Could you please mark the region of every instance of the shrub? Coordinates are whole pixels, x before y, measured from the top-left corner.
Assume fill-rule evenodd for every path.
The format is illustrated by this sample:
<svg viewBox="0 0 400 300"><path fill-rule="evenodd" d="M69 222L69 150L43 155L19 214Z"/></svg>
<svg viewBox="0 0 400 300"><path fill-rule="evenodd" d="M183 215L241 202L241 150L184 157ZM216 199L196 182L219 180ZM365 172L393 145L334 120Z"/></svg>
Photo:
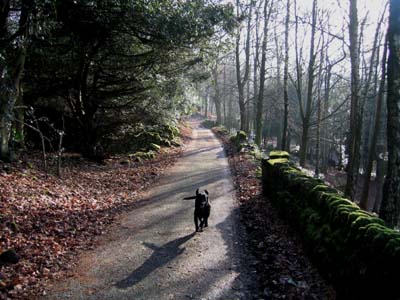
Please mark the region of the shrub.
<svg viewBox="0 0 400 300"><path fill-rule="evenodd" d="M237 149L237 151L240 151L242 149L242 145L247 139L247 134L243 131L237 131L237 134L231 137L231 140L235 145Z"/></svg>

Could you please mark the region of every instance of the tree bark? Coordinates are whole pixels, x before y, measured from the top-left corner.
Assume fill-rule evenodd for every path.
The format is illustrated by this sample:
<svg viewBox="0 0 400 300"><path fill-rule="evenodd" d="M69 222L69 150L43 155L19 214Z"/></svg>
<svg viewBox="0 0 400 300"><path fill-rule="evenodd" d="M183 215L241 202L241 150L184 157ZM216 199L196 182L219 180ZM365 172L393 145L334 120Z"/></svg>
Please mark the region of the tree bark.
<svg viewBox="0 0 400 300"><path fill-rule="evenodd" d="M305 168L308 143L308 138L310 126L310 122L312 109L313 91L315 75L314 71L315 67L316 54L315 51L315 36L316 32L317 12L317 0L313 0L312 15L310 50L310 53L308 69L307 95L305 111L302 115L302 136L300 148L300 165Z"/></svg>
<svg viewBox="0 0 400 300"><path fill-rule="evenodd" d="M238 91L239 100L240 120L240 130L246 131L246 126L247 122L246 117L247 116L246 111L245 95L244 90L247 81L249 76L249 72L250 66L249 62L250 58L250 46L251 24L252 8L252 4L250 4L247 26L247 32L245 48L245 68L243 78L241 74L240 45L240 39L241 41L240 34L241 29L239 25L236 40L235 56L236 60L236 72ZM237 17L240 17L240 1L238 0L236 1L237 9Z"/></svg>
<svg viewBox="0 0 400 300"><path fill-rule="evenodd" d="M216 126L220 126L222 123L222 116L221 101L219 87L218 68L218 64L216 64L213 70L214 84L214 90L215 88L214 95L214 101L217 118L216 121Z"/></svg>
<svg viewBox="0 0 400 300"><path fill-rule="evenodd" d="M364 183L360 200L360 208L367 210L368 208L368 198L370 182L373 163L374 158L376 154L376 146L380 129L381 118L382 106L384 96L384 92L386 79L386 71L387 49L387 38L386 36L384 47L381 70L381 77L377 99L376 108L376 113L373 132L371 139L369 148L368 153L367 167L366 167Z"/></svg>
<svg viewBox="0 0 400 300"><path fill-rule="evenodd" d="M323 74L322 74L324 59L324 42L323 40L320 55L320 64L318 74L318 82L317 103L317 113L316 144L316 150L315 177L319 179L320 169L320 150L321 146L320 141L321 126L322 104L322 99L321 93L323 82Z"/></svg>
<svg viewBox="0 0 400 300"><path fill-rule="evenodd" d="M290 0L287 0L286 10L285 27L285 46L284 44L285 49L284 66L283 88L284 112L283 122L282 143L282 150L290 150L290 146L288 142L288 130L289 108L288 85L288 75L289 53L289 33L290 11Z"/></svg>
<svg viewBox="0 0 400 300"><path fill-rule="evenodd" d="M13 112L15 104L20 95L22 82L22 78L27 52L25 42L21 45L17 59L13 66L6 67L6 73L5 78L1 80L0 85L1 89L0 94L0 103L1 101L0 110L0 159L9 160L11 155L9 145L13 120Z"/></svg>
<svg viewBox="0 0 400 300"><path fill-rule="evenodd" d="M351 71L351 98L350 121L350 131L348 141L348 147L349 155L347 167L347 177L345 191L345 195L352 199L354 198L355 188L355 184L357 180L360 159L359 154L360 143L361 137L360 132L360 122L359 91L359 45L357 1L358 0L350 0L350 21L349 25L350 47Z"/></svg>
<svg viewBox="0 0 400 300"><path fill-rule="evenodd" d="M255 142L258 146L261 146L262 136L262 123L263 109L264 93L265 81L266 69L265 71L266 63L266 58L268 34L268 27L271 14L272 10L273 1L265 0L264 7L264 21L263 38L261 54L260 80L257 102L256 127Z"/></svg>
<svg viewBox="0 0 400 300"><path fill-rule="evenodd" d="M396 0L390 0L390 6L389 19L388 40L389 54L387 68L388 68L387 77L388 84L387 99L387 134L388 156L388 170L384 185L384 190L380 213L380 217L386 221L388 225L393 227L398 225L399 221L400 183L400 21L400 2Z"/></svg>
<svg viewBox="0 0 400 300"><path fill-rule="evenodd" d="M5 49L5 53L0 53L6 55L1 58L5 60L5 64L0 67L0 144L0 159L9 160L11 155L9 145L13 120L13 111L16 102L21 95L22 89L22 80L27 54L27 43L29 23L33 4L28 0L22 0L20 8L17 34L11 41L7 41L7 35L9 35L11 30L8 26L10 15L10 1L3 1L0 17L0 47Z"/></svg>

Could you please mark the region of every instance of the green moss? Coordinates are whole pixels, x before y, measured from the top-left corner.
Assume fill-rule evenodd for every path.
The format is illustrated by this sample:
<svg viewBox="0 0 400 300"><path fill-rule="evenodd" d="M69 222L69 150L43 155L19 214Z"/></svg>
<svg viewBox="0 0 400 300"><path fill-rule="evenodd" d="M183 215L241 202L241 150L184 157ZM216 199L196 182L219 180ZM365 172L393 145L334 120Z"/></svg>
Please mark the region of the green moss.
<svg viewBox="0 0 400 300"><path fill-rule="evenodd" d="M149 146L150 150L152 150L156 152L159 152L161 148L160 146L154 143L151 143Z"/></svg>
<svg viewBox="0 0 400 300"><path fill-rule="evenodd" d="M352 293L360 287L359 283L367 283L376 282L380 284L389 278L394 278L400 267L400 233L384 226L384 221L367 212L360 209L358 205L343 197L343 195L334 189L329 187L319 180L308 177L298 169L292 167L286 157L275 158L267 160L262 160L263 180L263 187L267 186L273 202L287 219L292 224L302 233L306 244L317 264L334 282L342 286L345 291L349 291L349 282L355 282L357 287ZM395 285L386 284L385 286L390 287Z"/></svg>
<svg viewBox="0 0 400 300"><path fill-rule="evenodd" d="M394 239L400 239L400 233L380 224L373 223L366 226L366 230L364 236L365 244L371 248L373 248L374 252L381 252L390 241Z"/></svg>
<svg viewBox="0 0 400 300"><path fill-rule="evenodd" d="M389 257L394 257L400 254L400 238L393 238L395 239L391 239L386 245L383 251L384 255L386 255ZM400 257L398 257L399 258L400 260Z"/></svg>
<svg viewBox="0 0 400 300"><path fill-rule="evenodd" d="M236 139L240 142L243 142L247 140L247 136L246 132L245 132L241 130L239 131L238 131L236 135Z"/></svg>
<svg viewBox="0 0 400 300"><path fill-rule="evenodd" d="M289 159L290 157L289 153L285 151L273 150L275 151L271 151L269 155L270 159L283 158Z"/></svg>
<svg viewBox="0 0 400 300"><path fill-rule="evenodd" d="M144 160L154 159L156 155L157 154L153 151L143 152L145 151L139 151L135 153L134 152L133 156L135 159L139 161Z"/></svg>
<svg viewBox="0 0 400 300"><path fill-rule="evenodd" d="M354 221L355 221L360 217L364 217L368 218L372 217L365 211L361 210L356 210L348 215L348 217L347 221L345 225L350 227Z"/></svg>
<svg viewBox="0 0 400 300"><path fill-rule="evenodd" d="M169 139L173 139L179 135L180 131L178 127L174 125L170 124L167 124L162 127L162 130L164 134Z"/></svg>
<svg viewBox="0 0 400 300"><path fill-rule="evenodd" d="M289 167L283 170L283 174L289 176L305 176L305 174L300 170L296 168L292 167Z"/></svg>
<svg viewBox="0 0 400 300"><path fill-rule="evenodd" d="M330 187L325 184L317 184L313 189L313 193L314 191L315 195L319 195L317 193L323 192L330 193L337 193L339 192L335 189Z"/></svg>
<svg viewBox="0 0 400 300"><path fill-rule="evenodd" d="M257 167L257 168L255 172L256 177L258 178L262 178L262 171L261 167Z"/></svg>
<svg viewBox="0 0 400 300"><path fill-rule="evenodd" d="M284 164L288 163L288 159L286 158L279 158L275 159L269 159L268 162L269 165L274 166L277 164Z"/></svg>
<svg viewBox="0 0 400 300"><path fill-rule="evenodd" d="M181 146L181 142L180 144L179 139L175 139L171 141L170 140L170 144L175 147L180 147Z"/></svg>

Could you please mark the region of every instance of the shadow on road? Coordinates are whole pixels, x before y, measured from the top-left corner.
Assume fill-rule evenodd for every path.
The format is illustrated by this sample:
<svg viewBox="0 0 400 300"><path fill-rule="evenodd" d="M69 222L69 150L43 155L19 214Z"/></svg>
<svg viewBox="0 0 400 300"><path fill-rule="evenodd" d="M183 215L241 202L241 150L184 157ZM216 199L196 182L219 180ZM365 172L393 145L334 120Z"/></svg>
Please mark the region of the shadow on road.
<svg viewBox="0 0 400 300"><path fill-rule="evenodd" d="M116 282L116 287L121 289L125 289L135 285L141 281L154 271L159 268L165 265L183 253L186 249L179 247L190 239L196 234L192 233L190 234L179 238L169 242L161 246L160 247L151 243L144 242L143 244L154 251L152 255L138 268L135 270L126 278L117 283Z"/></svg>
<svg viewBox="0 0 400 300"><path fill-rule="evenodd" d="M219 146L214 146L204 147L199 149L186 151L182 156L185 157L187 157L195 155L206 152L207 152L222 148L220 147L222 146L217 145Z"/></svg>

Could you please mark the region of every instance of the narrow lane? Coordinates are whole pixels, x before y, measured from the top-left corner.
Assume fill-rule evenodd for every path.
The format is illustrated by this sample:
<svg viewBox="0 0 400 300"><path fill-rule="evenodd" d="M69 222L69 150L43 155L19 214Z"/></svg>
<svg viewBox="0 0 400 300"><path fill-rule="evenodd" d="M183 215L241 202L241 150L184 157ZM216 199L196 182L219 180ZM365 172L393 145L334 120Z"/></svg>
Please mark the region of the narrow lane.
<svg viewBox="0 0 400 300"><path fill-rule="evenodd" d="M156 185L148 189L145 198L137 208L126 214L113 227L109 235L103 237L98 248L82 256L75 276L50 288L43 299L137 300L184 299L232 300L241 299L258 299L254 273L248 266L251 259L246 252L243 237L243 230L239 222L238 211L234 197L235 193L227 159L220 143L208 129L194 129L193 139L183 156L159 181ZM194 195L196 188L209 190L212 209L208 227L202 233L194 233L193 213L194 209L194 201L182 201L183 197Z"/></svg>

